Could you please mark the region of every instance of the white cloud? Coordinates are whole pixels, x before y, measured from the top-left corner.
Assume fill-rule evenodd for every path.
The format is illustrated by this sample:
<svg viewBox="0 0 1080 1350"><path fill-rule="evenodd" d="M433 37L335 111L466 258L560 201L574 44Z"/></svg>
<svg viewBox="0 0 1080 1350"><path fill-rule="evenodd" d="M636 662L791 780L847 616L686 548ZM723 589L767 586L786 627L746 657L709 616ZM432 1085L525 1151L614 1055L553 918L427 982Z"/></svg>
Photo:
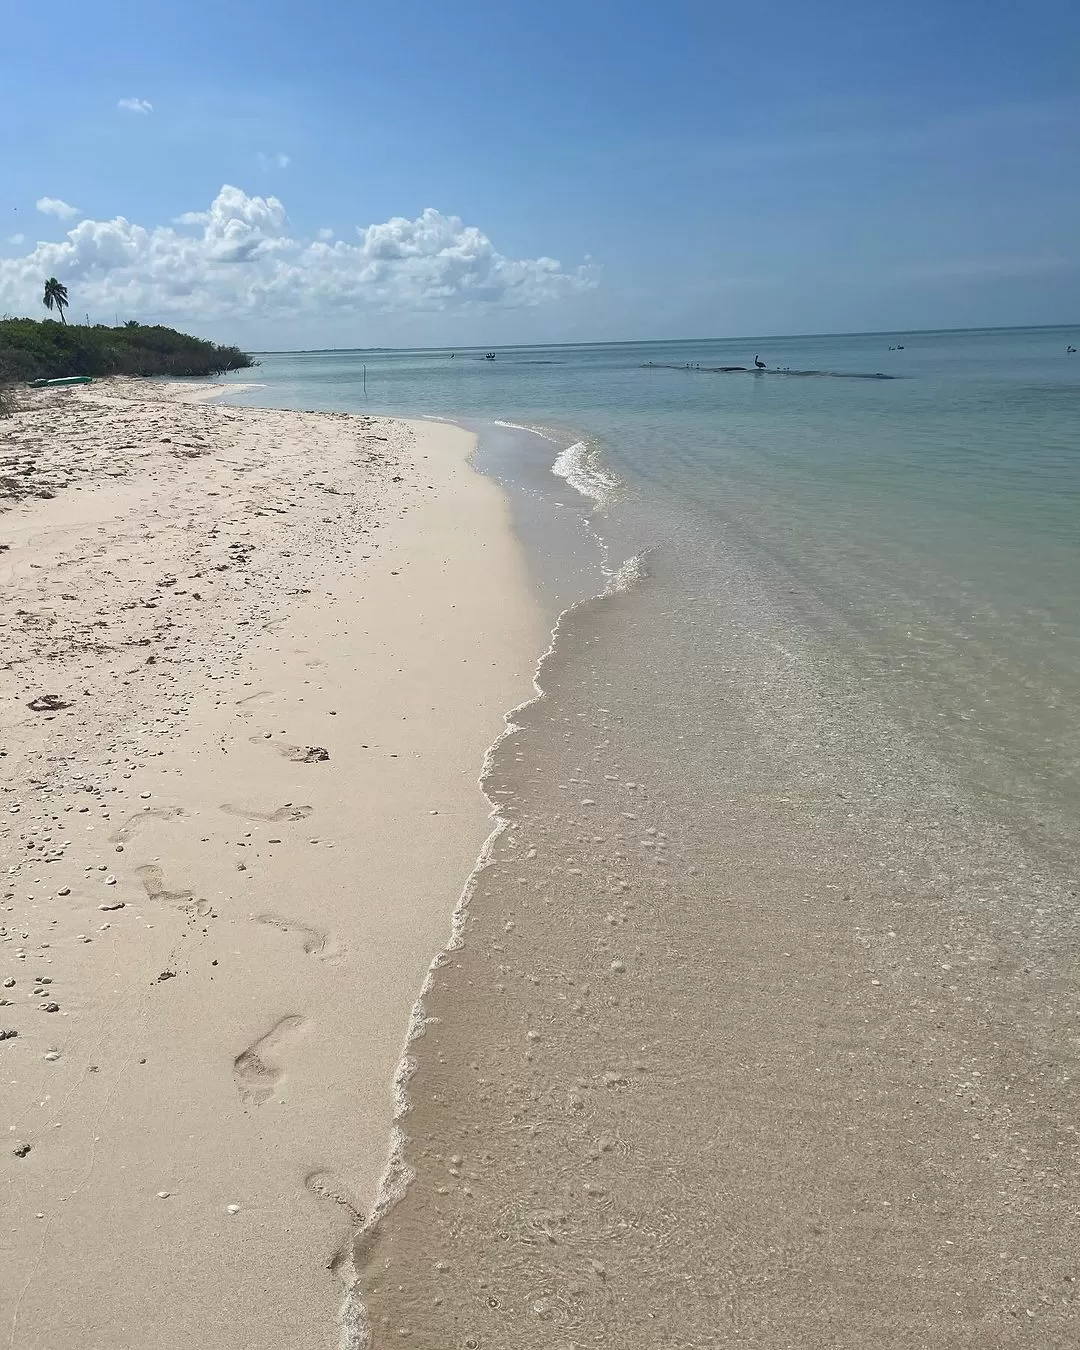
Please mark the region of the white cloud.
<svg viewBox="0 0 1080 1350"><path fill-rule="evenodd" d="M65 219L71 218L80 214L79 208L69 205L60 199L49 197L42 197L36 201L36 209L43 214L56 216Z"/></svg>
<svg viewBox="0 0 1080 1350"><path fill-rule="evenodd" d="M257 158L261 168L267 169L276 167L282 169L288 168L291 163L291 156L281 150L273 154L259 152Z"/></svg>
<svg viewBox="0 0 1080 1350"><path fill-rule="evenodd" d="M148 99L134 98L121 98L117 103L118 110L144 115L150 114L153 110L153 105Z"/></svg>
<svg viewBox="0 0 1080 1350"><path fill-rule="evenodd" d="M328 241L334 238L334 230L324 226L317 231L317 239L324 241Z"/></svg>
<svg viewBox="0 0 1080 1350"><path fill-rule="evenodd" d="M17 233L9 237L8 242L14 245L21 245L25 240L25 235L21 233Z"/></svg>
<svg viewBox="0 0 1080 1350"><path fill-rule="evenodd" d="M511 259L500 253L481 230L429 207L416 220L399 217L357 229L354 240L291 238L284 205L276 196L253 196L226 184L206 210L185 213L169 225L144 227L119 216L109 221L80 220L60 242L39 243L26 255L0 260L0 311L33 310L43 276L55 275L68 285L80 309L110 314L118 309L143 319L201 324L217 320L311 318L314 323L362 313L475 312L542 305L584 291L594 284L592 268L565 269L552 258Z"/></svg>

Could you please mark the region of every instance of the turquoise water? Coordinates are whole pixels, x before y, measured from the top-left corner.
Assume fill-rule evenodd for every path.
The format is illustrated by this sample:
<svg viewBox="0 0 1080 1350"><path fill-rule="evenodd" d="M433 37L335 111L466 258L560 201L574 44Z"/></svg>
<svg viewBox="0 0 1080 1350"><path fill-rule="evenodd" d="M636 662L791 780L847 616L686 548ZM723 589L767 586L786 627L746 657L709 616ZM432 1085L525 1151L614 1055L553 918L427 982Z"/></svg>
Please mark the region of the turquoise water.
<svg viewBox="0 0 1080 1350"><path fill-rule="evenodd" d="M1041 848L1068 854L1080 789L1080 358L1065 352L1076 330L1036 329L499 349L493 362L473 351L333 352L264 355L256 377L266 385L233 401L264 405L510 421L552 429L555 441L499 439L497 467L512 477L517 452L523 479L575 441L582 486L598 467L619 482L592 514L618 560L643 550L669 620L644 627L639 650L644 669L664 643L684 658L664 678L707 743L710 693L689 670L709 631L753 595L759 612L841 700L858 695L862 717L888 719L958 777L988 809L1006 803L1013 826ZM752 366L758 354L769 370L717 373L696 367ZM567 488L551 477L552 494Z"/></svg>

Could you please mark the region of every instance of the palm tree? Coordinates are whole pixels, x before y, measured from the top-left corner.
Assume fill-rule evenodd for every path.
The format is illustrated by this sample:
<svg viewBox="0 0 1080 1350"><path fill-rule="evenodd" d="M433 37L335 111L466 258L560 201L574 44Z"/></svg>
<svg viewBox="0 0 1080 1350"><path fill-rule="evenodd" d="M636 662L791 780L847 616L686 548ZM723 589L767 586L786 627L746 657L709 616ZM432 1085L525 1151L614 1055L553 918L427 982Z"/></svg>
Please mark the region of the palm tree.
<svg viewBox="0 0 1080 1350"><path fill-rule="evenodd" d="M51 312L55 307L59 313L61 323L65 323L64 310L68 303L68 297L67 288L54 277L50 277L45 283L43 301L44 306Z"/></svg>

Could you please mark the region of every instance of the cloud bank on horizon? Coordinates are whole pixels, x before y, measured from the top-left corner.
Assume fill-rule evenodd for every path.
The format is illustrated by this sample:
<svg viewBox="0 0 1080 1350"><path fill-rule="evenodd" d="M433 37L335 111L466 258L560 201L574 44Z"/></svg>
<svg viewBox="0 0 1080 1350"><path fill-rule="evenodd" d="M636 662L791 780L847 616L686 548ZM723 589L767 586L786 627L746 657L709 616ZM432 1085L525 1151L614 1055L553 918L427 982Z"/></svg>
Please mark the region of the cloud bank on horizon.
<svg viewBox="0 0 1080 1350"><path fill-rule="evenodd" d="M186 213L167 225L144 227L119 216L109 220L82 219L58 242L40 242L22 256L0 258L0 311L37 313L43 279L55 274L78 295L78 309L110 316L116 311L149 322L206 323L225 318L353 312L475 311L545 305L595 286L595 270L588 265L568 269L553 258L512 259L500 253L480 229L430 207L413 220L402 217L356 228L356 239L290 237L285 206L276 196L254 196L226 183L206 210ZM37 210L65 219L79 213L58 199L41 198Z"/></svg>

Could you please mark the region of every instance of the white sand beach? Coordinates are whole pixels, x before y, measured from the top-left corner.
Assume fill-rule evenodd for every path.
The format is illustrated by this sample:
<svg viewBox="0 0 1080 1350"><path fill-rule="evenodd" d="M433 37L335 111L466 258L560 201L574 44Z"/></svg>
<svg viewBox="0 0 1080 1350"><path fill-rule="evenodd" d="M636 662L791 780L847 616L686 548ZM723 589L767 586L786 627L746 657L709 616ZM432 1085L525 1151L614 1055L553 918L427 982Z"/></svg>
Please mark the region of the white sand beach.
<svg viewBox="0 0 1080 1350"><path fill-rule="evenodd" d="M451 912L490 827L477 775L508 710L530 694L533 663L546 641L499 488L467 466L472 438L453 425L222 407L205 402L206 386L115 382L39 397L0 428L0 677L3 689L0 735L0 998L4 1210L0 1234L0 1340L13 1350L61 1344L96 1350L250 1347L306 1350L336 1345L343 1276L335 1262L372 1203L390 1139L393 1080L412 1006L431 959L447 939Z"/></svg>

